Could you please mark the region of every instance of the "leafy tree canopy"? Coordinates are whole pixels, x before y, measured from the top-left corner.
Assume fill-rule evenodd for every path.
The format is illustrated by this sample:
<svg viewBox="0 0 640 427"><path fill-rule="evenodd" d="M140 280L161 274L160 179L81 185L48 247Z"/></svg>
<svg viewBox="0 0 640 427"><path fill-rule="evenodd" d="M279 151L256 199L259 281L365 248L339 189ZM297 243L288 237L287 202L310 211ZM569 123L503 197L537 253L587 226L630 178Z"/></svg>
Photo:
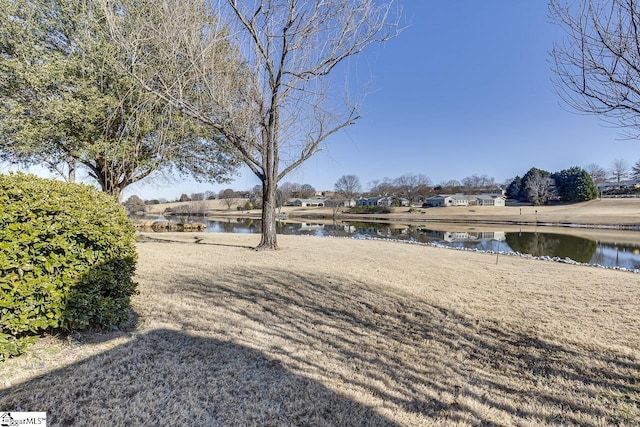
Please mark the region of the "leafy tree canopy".
<svg viewBox="0 0 640 427"><path fill-rule="evenodd" d="M576 166L551 174L550 172L533 167L521 178L517 175L508 187L506 192L507 197L516 199L520 201L528 201L538 205L546 202L550 198L558 196L561 200L566 201L577 202L591 200L597 198L598 194L597 188L590 174L582 168Z"/></svg>
<svg viewBox="0 0 640 427"><path fill-rule="evenodd" d="M578 202L592 200L598 197L598 193L597 188L590 175L582 168L576 166L553 174L558 194L562 200L567 201Z"/></svg>
<svg viewBox="0 0 640 427"><path fill-rule="evenodd" d="M118 196L125 187L158 171L170 171L208 181L225 180L237 163L220 135L191 119L187 119L177 110L137 87L136 82L121 67L100 7L95 0L17 0L3 3L0 13L0 155L0 159L25 165L44 164L63 174L63 165L68 165L69 179L73 181L76 164L84 167L105 192ZM129 5L144 8L146 3L133 2Z"/></svg>

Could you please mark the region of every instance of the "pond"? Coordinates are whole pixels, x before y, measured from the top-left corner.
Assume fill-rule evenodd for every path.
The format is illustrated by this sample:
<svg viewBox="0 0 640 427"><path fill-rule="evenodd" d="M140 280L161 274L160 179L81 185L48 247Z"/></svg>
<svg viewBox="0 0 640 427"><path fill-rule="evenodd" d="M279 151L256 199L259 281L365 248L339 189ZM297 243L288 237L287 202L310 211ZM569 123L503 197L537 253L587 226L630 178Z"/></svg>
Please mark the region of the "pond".
<svg viewBox="0 0 640 427"><path fill-rule="evenodd" d="M487 224L477 231L478 224L448 224L446 229L432 229L429 224L413 225L398 223L385 223L340 221L331 223L309 222L296 222L287 220L277 222L277 233L285 235L304 235L361 238L381 238L487 251L512 252L542 256L569 258L576 262L631 269L640 269L640 231L616 231L598 230L594 238L575 235L575 230L571 232L556 228L538 227L534 229L499 229L499 225L489 230ZM208 219L198 218L194 221L206 223L207 227L206 231L216 233L261 233L261 219L245 218ZM620 232L625 236L622 240Z"/></svg>

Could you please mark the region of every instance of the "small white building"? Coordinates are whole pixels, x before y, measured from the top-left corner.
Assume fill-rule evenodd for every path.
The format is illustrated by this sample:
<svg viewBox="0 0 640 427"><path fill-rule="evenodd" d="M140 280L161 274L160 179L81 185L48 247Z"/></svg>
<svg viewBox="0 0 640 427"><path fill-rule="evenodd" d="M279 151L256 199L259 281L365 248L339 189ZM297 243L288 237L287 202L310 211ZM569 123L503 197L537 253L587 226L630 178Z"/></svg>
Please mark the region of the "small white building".
<svg viewBox="0 0 640 427"><path fill-rule="evenodd" d="M505 198L497 195L491 194L492 195L486 194L475 196L476 201L477 206L505 206L506 202Z"/></svg>
<svg viewBox="0 0 640 427"><path fill-rule="evenodd" d="M314 198L310 199L295 199L293 202L293 206L300 207L323 207L325 202L325 198Z"/></svg>
<svg viewBox="0 0 640 427"><path fill-rule="evenodd" d="M437 207L460 206L468 206L473 203L471 203L471 196L466 196L463 194L456 194L452 195L440 195L429 197L423 205L427 207Z"/></svg>
<svg viewBox="0 0 640 427"><path fill-rule="evenodd" d="M426 207L438 207L461 206L504 206L506 205L504 197L497 194L466 195L460 193L452 195L440 195L429 197L423 205Z"/></svg>
<svg viewBox="0 0 640 427"><path fill-rule="evenodd" d="M386 197L378 197L362 198L357 200L357 206L379 206L383 207L410 206L409 200L405 198L398 197L392 196Z"/></svg>

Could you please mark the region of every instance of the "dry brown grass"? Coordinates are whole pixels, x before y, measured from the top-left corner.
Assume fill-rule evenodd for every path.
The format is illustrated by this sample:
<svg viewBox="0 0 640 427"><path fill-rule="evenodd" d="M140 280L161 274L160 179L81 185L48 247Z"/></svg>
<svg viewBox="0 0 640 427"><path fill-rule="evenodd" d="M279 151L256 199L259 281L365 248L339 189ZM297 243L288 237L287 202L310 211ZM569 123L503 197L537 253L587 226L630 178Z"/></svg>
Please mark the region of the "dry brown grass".
<svg viewBox="0 0 640 427"><path fill-rule="evenodd" d="M0 374L9 384L0 393L0 409L47 411L53 425L416 425L636 425L640 423L640 288L637 274L510 257L490 255L387 242L280 236L280 252L253 252L257 236L225 234L166 234L146 236L139 244L138 278L141 292L132 303L139 320L134 331L83 336L85 342L46 340L26 355L6 362Z"/></svg>

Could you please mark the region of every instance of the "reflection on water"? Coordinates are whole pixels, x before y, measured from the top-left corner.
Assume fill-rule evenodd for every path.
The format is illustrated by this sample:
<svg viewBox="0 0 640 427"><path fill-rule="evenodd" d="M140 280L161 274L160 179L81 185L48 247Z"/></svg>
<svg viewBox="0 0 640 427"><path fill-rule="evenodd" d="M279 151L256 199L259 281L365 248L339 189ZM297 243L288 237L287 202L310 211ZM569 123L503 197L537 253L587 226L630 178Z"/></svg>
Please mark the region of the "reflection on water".
<svg viewBox="0 0 640 427"><path fill-rule="evenodd" d="M427 226L415 226L400 224L357 222L338 222L331 224L300 222L277 221L277 233L287 235L307 235L364 238L381 238L426 243L435 243L446 246L491 251L516 252L538 256L569 258L575 261L600 265L623 267L629 269L640 269L640 233L637 242L624 244L591 240L586 238L566 234L537 232L473 231L456 231L453 224L451 230L444 231L427 229ZM196 221L207 223L207 232L244 233L261 233L261 220L249 218L232 218L221 220L205 220L200 218Z"/></svg>
<svg viewBox="0 0 640 427"><path fill-rule="evenodd" d="M506 233L506 242L512 250L522 253L530 254L536 256L547 256L565 258L570 258L576 261L586 263L590 262L596 252L598 242L580 237L567 235L546 233L522 232L515 232L513 233Z"/></svg>

